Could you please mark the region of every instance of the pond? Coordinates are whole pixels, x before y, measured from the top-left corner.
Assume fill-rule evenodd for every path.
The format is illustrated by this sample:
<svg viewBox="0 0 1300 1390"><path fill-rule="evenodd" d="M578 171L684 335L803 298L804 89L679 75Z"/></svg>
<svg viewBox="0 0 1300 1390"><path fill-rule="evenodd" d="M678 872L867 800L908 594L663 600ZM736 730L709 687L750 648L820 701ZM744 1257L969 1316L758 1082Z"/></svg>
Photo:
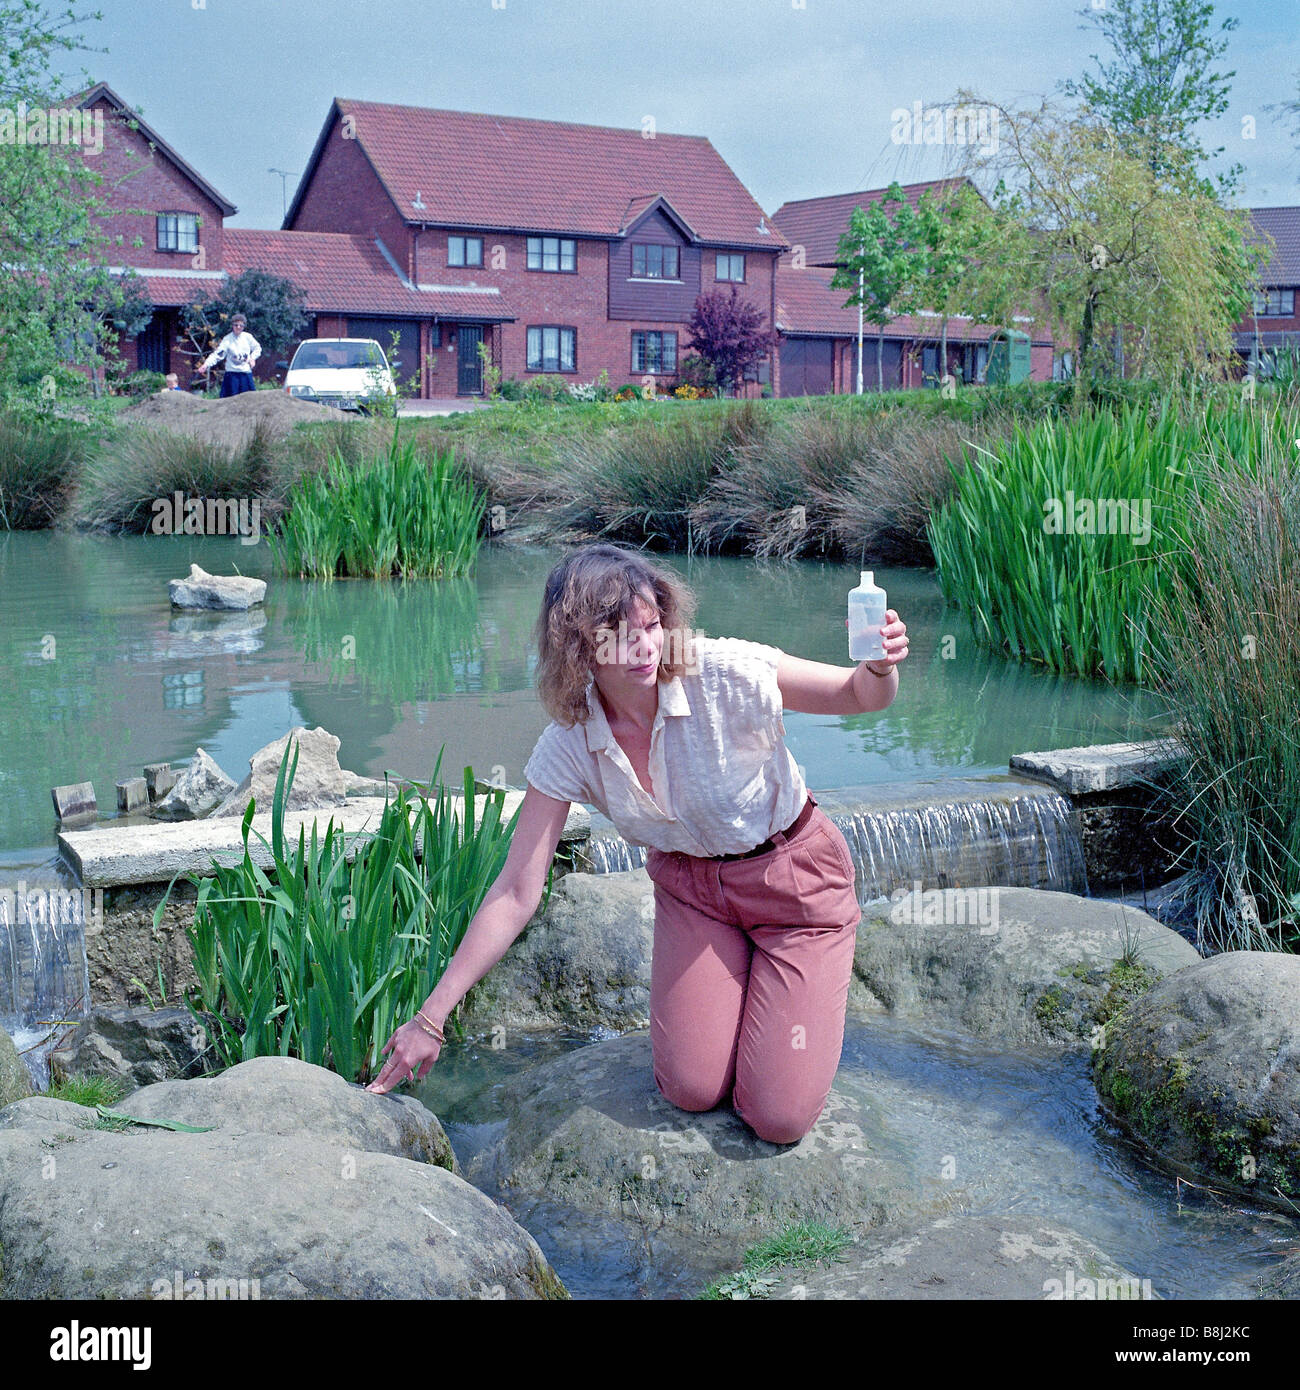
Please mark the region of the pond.
<svg viewBox="0 0 1300 1390"><path fill-rule="evenodd" d="M297 723L324 727L341 739L340 762L357 773L428 778L444 742L443 774L458 786L466 764L482 777L522 786L522 769L547 719L534 694L532 633L546 572L564 552L557 547L484 548L473 578L454 581L320 583L277 578L268 547L220 537L111 537L69 532L0 534L0 624L4 677L0 682L0 871L11 874L49 862L54 848L51 786L93 781L102 815L115 813L114 785L155 761L185 762L200 745L237 781L246 773L250 755ZM884 716L787 716L788 743L813 789L1003 771L1014 752L1152 736L1164 726L1150 692L1055 676L978 650L961 615L945 605L932 572L898 569L876 573L912 638L897 701ZM849 667L843 617L859 571L841 563L808 562L763 568L742 557L660 557L698 594L697 629L769 643L803 657ZM269 579L264 610L222 615L172 613L166 580L186 575L192 561L215 573L240 573Z"/></svg>

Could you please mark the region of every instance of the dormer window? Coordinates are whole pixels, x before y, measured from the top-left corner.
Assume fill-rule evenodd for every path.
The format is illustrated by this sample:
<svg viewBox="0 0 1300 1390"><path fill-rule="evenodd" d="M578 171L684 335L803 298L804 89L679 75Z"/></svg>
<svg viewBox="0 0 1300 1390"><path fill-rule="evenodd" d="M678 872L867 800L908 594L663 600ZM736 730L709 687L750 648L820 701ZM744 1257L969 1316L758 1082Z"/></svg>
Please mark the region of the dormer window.
<svg viewBox="0 0 1300 1390"><path fill-rule="evenodd" d="M157 214L157 250L194 254L198 248L198 214L169 212Z"/></svg>
<svg viewBox="0 0 1300 1390"><path fill-rule="evenodd" d="M653 244L632 244L632 274L634 278L649 278L675 280L679 278L679 251L677 247Z"/></svg>

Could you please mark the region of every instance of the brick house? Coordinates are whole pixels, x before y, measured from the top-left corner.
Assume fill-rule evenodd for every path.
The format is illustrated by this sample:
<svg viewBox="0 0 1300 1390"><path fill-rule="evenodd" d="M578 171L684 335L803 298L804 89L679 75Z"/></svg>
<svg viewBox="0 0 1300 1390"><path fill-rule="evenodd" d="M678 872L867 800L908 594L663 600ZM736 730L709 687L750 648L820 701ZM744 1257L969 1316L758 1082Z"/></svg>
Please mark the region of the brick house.
<svg viewBox="0 0 1300 1390"><path fill-rule="evenodd" d="M1261 290L1256 294L1252 314L1237 324L1234 333L1234 345L1248 370L1258 371L1261 357L1265 359L1275 351L1288 349L1300 353L1300 231L1300 206L1249 208L1248 213L1252 227L1272 238L1274 245L1269 261L1260 271Z"/></svg>
<svg viewBox="0 0 1300 1390"><path fill-rule="evenodd" d="M399 317L419 366L421 396L475 395L483 390L478 344L485 341L503 377L525 380L542 372L586 382L606 370L612 383L674 380L685 348L685 324L699 293L734 285L772 321L775 263L786 242L710 142L705 138L547 121L335 99L286 216L281 240L266 249L265 269L280 269L300 233L344 235L374 244L410 305ZM770 378L766 365L744 389L755 395ZM350 311L330 323L358 332Z"/></svg>
<svg viewBox="0 0 1300 1390"><path fill-rule="evenodd" d="M98 83L76 101L78 109L103 112L104 144L101 153L84 156L88 165L105 177L105 199L114 210L101 225L107 234L121 241L110 253L112 270L136 269L155 308L152 320L143 332L119 345L126 366L165 372L180 369L175 348L181 306L211 297L220 290L225 249L224 218L235 214L237 207L216 190L105 83Z"/></svg>
<svg viewBox="0 0 1300 1390"><path fill-rule="evenodd" d="M847 291L829 286L838 263L838 245L854 209L881 201L888 189L872 190L792 201L783 204L773 218L790 246L777 260L774 323L783 336L779 351L780 395L854 392L856 388L859 319L857 307L844 308ZM882 328L864 325L863 389L877 389L877 341L880 341L885 390L935 385L946 369L939 362L942 344L941 321L937 315L898 315ZM947 326L947 369L960 383L984 382L989 340L996 328L951 316ZM1031 378L1038 381L1052 378L1054 345L1046 325L1018 315L1014 327L1030 335ZM955 185L941 180L904 185L903 193L913 208L928 189L941 196Z"/></svg>

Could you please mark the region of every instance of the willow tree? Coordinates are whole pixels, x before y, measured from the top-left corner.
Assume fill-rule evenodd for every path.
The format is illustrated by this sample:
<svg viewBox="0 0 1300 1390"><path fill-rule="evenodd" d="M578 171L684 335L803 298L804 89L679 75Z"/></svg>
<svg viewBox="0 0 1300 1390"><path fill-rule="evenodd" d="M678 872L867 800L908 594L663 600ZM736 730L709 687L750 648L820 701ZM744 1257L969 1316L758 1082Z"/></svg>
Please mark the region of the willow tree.
<svg viewBox="0 0 1300 1390"><path fill-rule="evenodd" d="M1190 174L1191 154L1169 145L1156 163L1132 150L1109 123L1089 111L1063 113L1044 102L1038 107L1011 109L997 105L999 138L988 146L968 147L966 174L997 184L989 217L1016 229L1014 260L1002 262L1003 291L1043 298L1059 336L1074 344L1078 383L1111 374L1145 374L1172 382L1188 373L1216 377L1224 376L1233 360L1232 327L1248 310L1263 248L1249 239L1245 212L1226 208L1209 188ZM967 92L959 100L980 101Z"/></svg>

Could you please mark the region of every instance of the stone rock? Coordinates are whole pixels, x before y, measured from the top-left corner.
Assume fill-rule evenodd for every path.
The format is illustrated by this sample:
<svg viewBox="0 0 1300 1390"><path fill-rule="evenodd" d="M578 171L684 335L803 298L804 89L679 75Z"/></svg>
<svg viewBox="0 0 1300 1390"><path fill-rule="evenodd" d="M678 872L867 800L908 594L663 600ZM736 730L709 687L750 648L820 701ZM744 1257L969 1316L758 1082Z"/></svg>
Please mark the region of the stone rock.
<svg viewBox="0 0 1300 1390"><path fill-rule="evenodd" d="M595 1212L708 1242L764 1235L786 1220L818 1220L862 1230L946 1203L953 1185L921 1177L901 1157L878 1112L833 1089L820 1120L797 1145L775 1145L757 1138L728 1105L708 1112L679 1111L660 1094L653 1078L649 1033L634 1033L582 1047L557 1061L543 1062L514 1075L505 1084L506 1129L502 1138L469 1161L468 1175L477 1185L585 1212Z"/></svg>
<svg viewBox="0 0 1300 1390"><path fill-rule="evenodd" d="M1206 959L1163 980L1112 1023L1093 1061L1098 1093L1111 1116L1167 1168L1292 1213L1300 1199L1300 957L1275 952L1229 952Z"/></svg>
<svg viewBox="0 0 1300 1390"><path fill-rule="evenodd" d="M216 817L243 816L250 798L255 798L259 812L272 810L277 778L291 737L296 741L298 760L286 806L287 811L344 805L352 789L370 781L340 767L338 759L339 739L320 726L309 731L302 726L294 726L283 736L254 753L250 759L250 772L225 798L212 814Z"/></svg>
<svg viewBox="0 0 1300 1390"><path fill-rule="evenodd" d="M503 958L469 995L461 1008L465 1027L486 1029L498 1025L518 1028L603 1026L623 1030L648 1026L650 969L654 916L653 885L643 868L607 874L568 873L555 883L546 909L537 913Z"/></svg>
<svg viewBox="0 0 1300 1390"><path fill-rule="evenodd" d="M78 1025L70 1040L49 1054L50 1073L56 1080L76 1075L115 1078L132 1090L157 1082L193 1074L209 1043L203 1027L184 1006L166 1006L158 1008L117 1006L96 1009Z"/></svg>
<svg viewBox="0 0 1300 1390"><path fill-rule="evenodd" d="M5 1106L12 1102L31 1095L33 1090L29 1073L12 1038L4 1029L0 1027L0 1106Z"/></svg>
<svg viewBox="0 0 1300 1390"><path fill-rule="evenodd" d="M139 1126L122 1131L80 1127L63 1115L38 1112L26 1101L1 1113L0 1136L0 1298L258 1297L263 1298L563 1298L568 1296L534 1240L500 1207L437 1161L427 1161L441 1126L412 1099L373 1096L322 1069L289 1058L258 1058L214 1078L144 1087L115 1108L134 1118L164 1118L215 1127L193 1134ZM57 1156L58 1182L50 1183L43 1173L51 1151Z"/></svg>
<svg viewBox="0 0 1300 1390"><path fill-rule="evenodd" d="M207 573L196 564L192 564L188 578L168 581L170 603L175 607L204 609L245 610L263 601L267 587L265 581L245 576L218 576Z"/></svg>
<svg viewBox="0 0 1300 1390"><path fill-rule="evenodd" d="M93 1126L97 1118L95 1108L42 1095L35 1095L11 1103L0 1108L0 1130L19 1128L30 1131L40 1130L46 1139L57 1141L62 1137L78 1137L77 1131Z"/></svg>
<svg viewBox="0 0 1300 1390"><path fill-rule="evenodd" d="M872 1232L841 1252L836 1262L804 1268L778 1268L766 1272L779 1280L767 1296L781 1299L924 1300L1043 1300L1148 1299L1156 1297L1149 1282L1135 1276L1072 1230L1021 1215L1004 1217L963 1213L941 1217L918 1230L895 1228Z"/></svg>
<svg viewBox="0 0 1300 1390"><path fill-rule="evenodd" d="M185 770L180 774L171 790L152 807L152 814L157 818L167 820L197 819L207 815L234 790L235 784L200 746Z"/></svg>
<svg viewBox="0 0 1300 1390"><path fill-rule="evenodd" d="M1139 910L1116 903L1045 890L994 887L974 890L932 890L868 904L859 927L854 969L860 982L875 1000L896 1015L962 1027L976 1034L1013 1044L1091 1045L1096 1031L1119 1008L1158 979L1199 962L1195 947ZM1127 947L1136 952L1136 965L1122 962Z"/></svg>

